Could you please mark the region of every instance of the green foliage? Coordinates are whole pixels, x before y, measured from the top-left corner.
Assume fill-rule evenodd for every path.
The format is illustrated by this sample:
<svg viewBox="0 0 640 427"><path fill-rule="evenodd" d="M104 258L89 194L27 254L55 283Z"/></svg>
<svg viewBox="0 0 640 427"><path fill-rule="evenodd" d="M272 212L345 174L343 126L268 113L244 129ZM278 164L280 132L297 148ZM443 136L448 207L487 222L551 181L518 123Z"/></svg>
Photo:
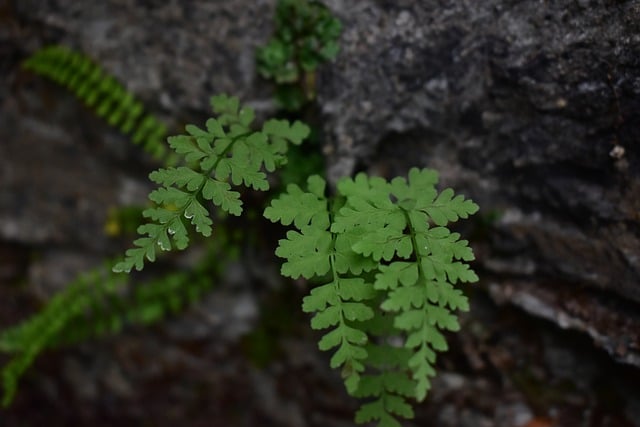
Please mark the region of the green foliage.
<svg viewBox="0 0 640 427"><path fill-rule="evenodd" d="M168 157L168 150L164 142L167 131L166 126L152 115L145 112L143 104L113 77L92 61L86 56L62 46L50 46L37 51L23 62L23 68L50 79L67 88L111 125L117 128L123 133L129 135L134 143L141 145L146 151L157 159L169 163L174 161Z"/></svg>
<svg viewBox="0 0 640 427"><path fill-rule="evenodd" d="M315 174L308 177L305 190L293 183L264 210L264 217L292 228L279 243L275 254L284 259L281 275L318 283L303 300L302 311L312 314L311 327L322 332L318 349L331 352L330 367L340 370L348 393L365 401L354 417L357 423L376 422L379 427L400 427L399 419L414 418L411 402L424 400L430 388L437 352L448 350L444 332L460 330L456 312L469 310L469 302L457 285L479 280L467 263L475 258L466 240L446 226L475 213L479 206L449 189L437 192L438 174L432 170L413 168L405 178L384 179L363 174L340 180L334 197L328 197L325 180ZM50 301L41 312L0 334L0 350L13 356L0 373L4 390L2 403L7 406L14 397L19 378L44 349L122 330L126 325L153 323L197 300L212 285L211 259L218 259L219 251L194 271L172 273L144 285L128 288L126 277L115 273L142 269L147 261L154 261L158 251L183 250L191 244L190 229L207 238L214 232L210 209L216 206L218 215L243 215L242 188L263 191L271 189L267 174L295 160L284 182L290 182L312 170L306 157L289 153L289 145L298 146L311 132L303 122L271 119L254 128L254 110L241 107L237 98L220 95L210 99L214 115L202 128L187 124L185 134L168 138L172 157L161 143L165 130L127 91L87 58L58 46L39 51L23 65L66 86L101 116L156 155L172 163L151 173L150 179L160 186L148 195L154 205L141 213L149 221L136 229L140 236L122 260L81 276ZM304 0L279 0L274 38L258 52L258 72L279 84L277 98L282 107L295 111L314 97L315 68L337 54L341 23L320 3ZM133 221L125 210L111 214L108 224L113 235ZM225 229L219 229L215 241L229 257L238 250L225 244ZM271 350L261 342L265 354Z"/></svg>
<svg viewBox="0 0 640 427"><path fill-rule="evenodd" d="M2 405L7 407L14 398L19 379L39 355L47 349L84 341L90 338L117 333L127 326L152 324L180 311L198 300L214 286L216 276L234 251L234 242L222 235L215 245L210 245L200 263L188 272L172 272L160 278L130 286L129 277L112 272L113 262L108 262L101 266L81 275L54 296L40 311L21 323L0 332L0 352L11 354L11 359L2 369L0 373L3 388Z"/></svg>
<svg viewBox="0 0 640 427"><path fill-rule="evenodd" d="M109 268L100 268L81 276L52 298L43 310L22 323L0 333L0 351L13 354L12 360L2 368L3 405L7 406L13 400L19 378L43 350L56 346L83 341L90 337L119 332L126 324L147 324L157 321L170 312L176 312L209 286L209 281L193 281L185 273L174 273L154 282L135 288L133 294L127 298L120 295L127 283L126 277L112 273Z"/></svg>
<svg viewBox="0 0 640 427"><path fill-rule="evenodd" d="M316 1L302 0L278 0L274 35L268 43L257 51L257 62L258 72L265 78L274 80L278 86L276 98L282 108L292 111L298 110L307 102L315 97L315 79L314 72L321 63L335 58L339 49L338 41L341 31L341 24L324 5Z"/></svg>
<svg viewBox="0 0 640 427"><path fill-rule="evenodd" d="M307 192L296 185L289 185L286 193L274 200L263 214L272 221L294 226L279 243L275 254L285 259L281 272L286 277L320 278L323 284L312 289L303 302L303 311L316 314L310 323L313 329L328 330L318 343L321 350L334 350L330 363L332 368L341 368L347 391L354 396L374 399L363 405L356 415L356 421L360 423L377 420L380 427L398 426L397 417L413 418L413 411L406 399L424 400L429 389L437 351L444 351L448 348L442 331L457 331L459 326L455 311L469 309L467 298L453 285L479 280L466 262L475 259L467 241L446 228L447 224L469 216L478 210L477 205L462 196L454 196L452 189L436 192L437 172L413 168L407 179L398 177L389 182L381 178L370 178L363 174L338 182L338 197L334 201L326 198L324 181L318 176L309 177Z"/></svg>
<svg viewBox="0 0 640 427"><path fill-rule="evenodd" d="M138 232L143 236L134 241L135 247L127 250L125 260L114 266L114 271L128 272L135 267L138 271L143 268L145 260L155 261L158 246L163 251L174 249L183 250L190 244L186 222L191 223L197 232L206 237L211 236L213 223L204 202L209 200L214 205L231 215L240 215L243 210L239 192L232 190L232 186L243 186L264 192L270 188L265 172L272 172L278 167L286 163L286 155L289 143L298 145L309 135L309 128L297 120L292 124L285 120L272 119L265 122L260 130L251 130L255 112L249 108L241 108L237 98L220 95L212 98L211 102L213 110L217 117L208 119L204 130L194 125L186 125L187 134L169 137L169 144L176 153L182 156L189 166L162 168L150 174L150 179L161 186L148 196L157 205L144 211L143 215L153 221L139 227Z"/></svg>

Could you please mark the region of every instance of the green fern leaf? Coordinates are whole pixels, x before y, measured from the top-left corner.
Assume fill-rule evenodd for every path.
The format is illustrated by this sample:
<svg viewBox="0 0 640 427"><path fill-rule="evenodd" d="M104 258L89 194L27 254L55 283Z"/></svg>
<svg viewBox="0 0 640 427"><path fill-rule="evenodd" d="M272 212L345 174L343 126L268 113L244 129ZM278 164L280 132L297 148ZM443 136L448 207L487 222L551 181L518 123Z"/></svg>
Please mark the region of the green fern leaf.
<svg viewBox="0 0 640 427"><path fill-rule="evenodd" d="M232 215L239 216L242 212L242 202L240 199L240 193L230 190L231 186L227 182L223 182L208 178L207 178L202 190L202 195L206 200L210 200L217 206Z"/></svg>
<svg viewBox="0 0 640 427"><path fill-rule="evenodd" d="M240 103L238 98L224 94L220 94L212 97L210 101L211 102L212 110L219 116L218 119L221 125L226 126L239 121L237 120Z"/></svg>
<svg viewBox="0 0 640 427"><path fill-rule="evenodd" d="M403 258L409 258L413 252L413 246L411 240L411 236L404 234L403 229L399 228L395 225L387 225L362 235L359 241L351 247L354 251L365 256L370 256L376 261L384 260L389 261L397 256Z"/></svg>
<svg viewBox="0 0 640 427"><path fill-rule="evenodd" d="M337 272L341 274L350 272L356 275L360 275L366 272L373 270L378 264L374 259L357 252L353 249L358 241L358 231L351 233L345 233L337 235L335 239L335 267Z"/></svg>
<svg viewBox="0 0 640 427"><path fill-rule="evenodd" d="M242 211L241 193L232 190L232 186L243 186L263 191L268 190L269 184L263 169L271 171L278 165L277 157L283 149L281 145L293 141L299 143L309 132L308 127L298 122L291 126L286 121L273 126L279 131L277 147L272 144L273 134L261 131L254 132L249 127L254 119L254 111L249 108L241 108L237 98L220 95L212 98L212 106L218 117L207 120L205 130L191 124L185 127L187 134L168 138L169 145L177 154L183 156L186 163L193 166L160 169L150 174L150 179L161 186L150 193L149 198L156 206L145 211L143 215L155 222L140 227L139 232L143 237L133 242L136 247L127 250L124 261L115 265L114 270L128 272L133 268L142 269L146 260L154 261L156 257L156 246L165 252L174 248L181 250L189 246L189 237L184 221L191 223L197 232L206 237L210 236L213 231L209 210L201 201L211 201L213 205L233 215L240 215Z"/></svg>
<svg viewBox="0 0 640 427"><path fill-rule="evenodd" d="M432 204L424 207L424 211L431 217L435 224L442 226L446 225L449 222L454 222L461 218L465 218L478 211L478 206L470 200L465 200L464 196L459 196L453 197L454 193L452 189L445 189L433 202Z"/></svg>
<svg viewBox="0 0 640 427"><path fill-rule="evenodd" d="M332 367L341 368L347 390L355 396L373 398L356 413L356 422L376 421L383 426L399 425L397 418L413 418L413 411L407 399L423 400L431 386L430 379L435 373L434 365L437 351L445 351L448 347L442 331L456 331L461 327L453 310L468 310L468 300L454 285L460 282L472 282L478 279L466 262L473 260L473 253L458 233L452 233L442 224L472 215L478 206L460 196L454 196L447 190L440 194L436 191L437 174L429 170L411 169L408 179L396 178L390 182L360 174L353 179L343 179L337 184L341 202L330 204L326 199L324 181L316 177L309 179L307 192L293 184L265 210L265 217L297 228L280 241L276 254L286 259L282 268L283 275L308 279L330 275L329 282L313 289L303 301L303 311L315 314L311 322L312 328L329 330L319 341L320 350L335 350L330 362ZM378 337L382 342L391 337L404 337L404 346L399 348L376 344L370 336ZM374 270L375 282L369 283L363 273Z"/></svg>
<svg viewBox="0 0 640 427"><path fill-rule="evenodd" d="M465 262L473 259L473 254L468 247L468 242L460 239L459 233L452 233L443 227L446 223L467 217L477 210L477 205L461 196L454 196L450 189L438 194L435 188L437 174L428 170L411 169L408 179L396 178L389 183L379 178L374 179L361 175L352 180L347 179L338 184L338 188L346 198L346 203L340 210L331 228L334 233L352 233L351 250L380 263L374 284L374 289L385 294L379 308L391 314L393 329L406 336L405 346L412 354L408 364L415 387L413 396L418 400L424 399L430 386L429 377L434 375L435 351L446 351L447 345L441 330L459 330L457 318L450 310L469 308L466 298L452 286L458 282L475 282L478 278ZM385 416L380 407L398 415L406 413L401 405L394 411L378 402L374 402L361 413L361 419L369 419L373 410L377 408L379 421ZM431 221L439 227L430 227Z"/></svg>
<svg viewBox="0 0 640 427"><path fill-rule="evenodd" d="M223 236L207 247L207 253L195 267L188 272L173 272L150 282L138 284L134 287L128 287L127 276L113 273L111 262L82 274L50 299L41 311L20 323L0 332L0 352L7 353L12 358L1 368L0 379L3 390L2 403L6 407L15 395L19 379L37 357L46 349L75 343L94 337L116 333L131 324L151 324L183 309L189 304L200 299L215 283L210 276L218 274L228 258L232 243Z"/></svg>
<svg viewBox="0 0 640 427"><path fill-rule="evenodd" d="M125 325L135 323L146 324L160 320L168 314L177 311L193 300L193 295L200 294L211 286L211 281L196 278L184 273L173 273L159 280L136 287L131 298L122 293L127 282L123 276L110 273L110 266L98 268L82 275L50 300L42 311L23 322L0 333L0 351L12 354L12 359L3 367L0 374L3 390L2 405L7 406L14 399L19 379L33 362L38 355L48 348L81 341L90 337L119 332Z"/></svg>
<svg viewBox="0 0 640 427"><path fill-rule="evenodd" d="M295 145L300 145L302 141L306 139L309 135L309 128L299 121L296 121L292 124L285 120L270 119L265 123L262 129L264 133L269 135L273 138L286 140Z"/></svg>
<svg viewBox="0 0 640 427"><path fill-rule="evenodd" d="M407 287L415 285L419 278L419 270L417 264L414 262L395 262L389 265L383 265L379 267L380 273L376 274L375 288L381 290L396 289L401 285Z"/></svg>
<svg viewBox="0 0 640 427"><path fill-rule="evenodd" d="M369 178L363 174L358 174L354 180L344 179L338 183L338 189L341 195L347 197L348 203L341 208L333 223L331 228L333 232L342 233L363 226L363 236L367 236L370 231L383 229L385 226L390 233L403 230L406 226L406 219L400 209L394 205L389 196L389 185L382 178Z"/></svg>
<svg viewBox="0 0 640 427"><path fill-rule="evenodd" d="M357 260L358 254L349 254L348 240L343 240L340 249L336 244L338 240L336 235L329 231L331 215L325 194L325 181L316 175L308 178L308 192L303 191L296 185L288 185L288 192L273 200L270 206L265 209L264 216L273 221L278 221L285 225L293 225L301 231L287 231L287 238L280 240L275 254L286 259L282 266L281 274L294 278L302 276L307 279L326 276L329 272L331 277L330 282L312 289L309 295L304 298L302 307L305 312L316 314L311 321L312 329L332 329L320 339L319 348L324 351L336 349L330 360L330 365L334 368L341 368L347 390L352 393L357 390L361 373L366 369L363 360L367 358L367 353L364 347L368 340L367 335L356 327L358 323L367 321L374 317L374 311L364 302L377 296L373 286L361 278L352 278L340 276L351 268L346 264L349 259ZM372 265L361 261L353 270L360 272ZM342 264L338 267L338 257Z"/></svg>
<svg viewBox="0 0 640 427"><path fill-rule="evenodd" d="M367 335L362 331L350 325L354 322L362 322L371 319L374 315L373 310L361 301L370 298L375 295L372 287L359 278L340 278L334 274L334 281L313 289L309 295L303 299L303 311L317 314L312 318L311 325L313 329L324 329L335 327L321 338L318 345L321 350L326 351L338 347L330 359L330 367L335 368L341 367L347 391L354 393L358 387L361 373L366 369L363 360L367 358L367 352L364 347L368 340Z"/></svg>

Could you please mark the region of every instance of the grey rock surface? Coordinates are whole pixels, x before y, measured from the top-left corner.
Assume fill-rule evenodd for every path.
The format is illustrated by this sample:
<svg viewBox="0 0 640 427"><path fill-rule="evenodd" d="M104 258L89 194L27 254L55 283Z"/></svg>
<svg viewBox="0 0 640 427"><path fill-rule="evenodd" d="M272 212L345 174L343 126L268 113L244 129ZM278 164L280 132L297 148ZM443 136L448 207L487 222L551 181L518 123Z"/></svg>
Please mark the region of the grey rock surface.
<svg viewBox="0 0 640 427"><path fill-rule="evenodd" d="M28 0L15 2L16 13L30 25L39 26L47 33L47 40L37 39L26 45L32 49L43 43L61 43L85 52L124 83L126 87L151 105L159 103L170 115L192 111L208 114L209 96L222 92L231 93L247 101L254 97L257 77L254 67L254 51L270 35L274 2L262 0L254 1L153 1L117 0L105 2L90 2Z"/></svg>
<svg viewBox="0 0 640 427"><path fill-rule="evenodd" d="M480 203L480 215L490 222L490 248L478 260L483 269L500 277L529 277L536 281L550 279L565 289L575 289L574 298L587 289L598 289L626 301L640 302L640 131L640 1L609 2L411 1L363 1L347 3L328 2L345 23L341 54L333 66L325 68L321 78L320 100L328 142L325 151L330 158L329 177L334 181L359 169L388 176L405 173L411 166L430 166L440 171L442 187L452 186Z"/></svg>

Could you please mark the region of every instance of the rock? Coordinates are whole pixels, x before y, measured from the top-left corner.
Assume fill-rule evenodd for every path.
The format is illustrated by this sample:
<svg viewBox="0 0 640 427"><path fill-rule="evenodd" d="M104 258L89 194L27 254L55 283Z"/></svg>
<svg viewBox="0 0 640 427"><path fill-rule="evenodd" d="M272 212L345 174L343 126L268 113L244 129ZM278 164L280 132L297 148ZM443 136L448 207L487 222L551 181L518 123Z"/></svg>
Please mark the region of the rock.
<svg viewBox="0 0 640 427"><path fill-rule="evenodd" d="M149 104L157 107L158 103L176 120L187 112L209 113L209 96L222 92L238 96L245 100L254 99L257 76L254 66L254 53L257 46L264 44L270 35L274 1L194 2L182 2L178 1L141 3L133 0L85 3L31 0L16 4L16 13L32 27L43 27L56 32L55 37L40 42L57 43L76 48L90 56L108 71L116 76L127 88ZM270 98L267 91L264 96Z"/></svg>
<svg viewBox="0 0 640 427"><path fill-rule="evenodd" d="M489 222L489 246L481 251L477 266L485 271L480 277L494 277L500 282L511 275L529 278L536 286L548 276L557 284L556 289L578 299L603 292L622 302L640 303L640 183L640 148L636 142L640 134L640 61L640 5L636 2L593 2L589 8L573 1L540 4L535 2L378 1L328 2L345 24L340 53L334 65L324 68L320 77L319 101L323 114L331 181L361 169L390 177L405 174L411 166L432 167L440 171L442 187L452 186L480 204L480 220Z"/></svg>

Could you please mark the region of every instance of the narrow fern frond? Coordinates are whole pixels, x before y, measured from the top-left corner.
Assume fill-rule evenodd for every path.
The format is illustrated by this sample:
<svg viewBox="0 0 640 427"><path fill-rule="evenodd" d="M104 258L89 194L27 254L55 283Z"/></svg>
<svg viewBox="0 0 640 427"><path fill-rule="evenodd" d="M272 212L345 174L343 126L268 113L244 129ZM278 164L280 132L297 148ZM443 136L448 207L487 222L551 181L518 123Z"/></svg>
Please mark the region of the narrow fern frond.
<svg viewBox="0 0 640 427"><path fill-rule="evenodd" d="M3 392L1 405L8 406L15 396L19 379L43 351L50 348L82 342L88 339L119 332L128 325L146 325L157 322L181 310L199 299L212 288L214 281L207 274L222 263L211 265L211 260L207 256L205 273L199 266L189 273L175 272L155 280L128 288L127 276L112 273L112 263L108 263L80 276L52 298L41 311L19 324L0 332L0 352L11 354L11 359L0 371Z"/></svg>
<svg viewBox="0 0 640 427"><path fill-rule="evenodd" d="M126 282L121 278L111 277L102 277L102 270L98 269L81 276L71 284L63 291L55 295L38 315L32 317L23 323L4 331L0 335L0 350L14 354L12 360L1 369L3 391L2 406L8 406L13 399L18 385L18 380L43 350L53 345L64 328L73 323L73 319L81 317L91 305L93 300L92 293L87 291L89 286L94 283L102 283L101 292L106 293L112 292Z"/></svg>
<svg viewBox="0 0 640 427"><path fill-rule="evenodd" d="M38 50L23 62L23 68L50 79L68 89L98 115L123 133L130 136L133 142L141 146L144 150L155 158L167 164L171 164L176 160L171 157L164 141L167 133L167 127L153 115L145 112L143 104L139 101L122 85L98 65L85 55L62 46L50 46Z"/></svg>
<svg viewBox="0 0 640 427"><path fill-rule="evenodd" d="M130 272L133 268L141 270L146 260L155 261L157 246L163 251L174 249L183 250L189 245L188 231L185 222L190 222L198 233L206 237L212 234L212 221L203 201L208 201L229 214L239 216L243 210L239 192L232 190L232 186L242 186L256 190L265 191L270 188L265 171L272 172L282 164L289 143L298 145L309 135L309 128L300 122L290 123L285 120L268 120L259 131L252 130L251 125L254 119L254 110L241 107L237 98L220 95L212 98L211 105L218 118L211 118L206 121L206 129L201 129L194 125L186 125L187 134L169 137L169 144L176 153L184 157L185 163L192 166L172 167L155 171L150 174L150 179L161 186L148 196L157 205L144 211L143 215L152 221L139 227L138 231L141 237L134 241L135 247L127 250L125 259L114 267L114 271Z"/></svg>

